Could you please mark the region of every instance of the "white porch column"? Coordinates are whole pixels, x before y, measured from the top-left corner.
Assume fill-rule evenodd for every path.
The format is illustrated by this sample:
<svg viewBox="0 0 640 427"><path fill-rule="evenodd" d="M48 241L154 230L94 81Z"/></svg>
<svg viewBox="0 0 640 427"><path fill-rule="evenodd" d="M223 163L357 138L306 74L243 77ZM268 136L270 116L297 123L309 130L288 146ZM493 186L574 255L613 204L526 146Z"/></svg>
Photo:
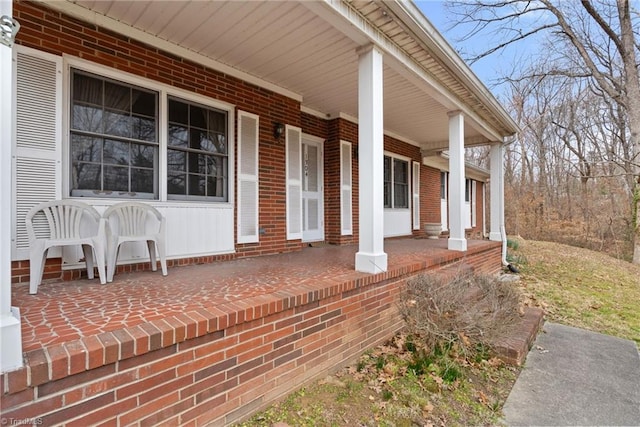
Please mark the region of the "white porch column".
<svg viewBox="0 0 640 427"><path fill-rule="evenodd" d="M13 76L12 51L10 46L0 43L0 93L2 97L0 104L0 372L7 372L21 367L23 362L20 317L19 309L11 306L11 236L13 203L12 202L12 151L15 93L12 83ZM12 17L12 1L0 1L0 17Z"/></svg>
<svg viewBox="0 0 640 427"><path fill-rule="evenodd" d="M449 113L449 210L450 225L449 223L450 236L448 240L448 249L459 251L467 251L467 242L465 234L464 206L465 204L465 180L464 117L461 111L454 111Z"/></svg>
<svg viewBox="0 0 640 427"><path fill-rule="evenodd" d="M371 44L359 50L358 133L359 191L359 250L356 255L355 266L357 271L369 273L379 273L387 270L387 255L384 251L384 232L383 228L384 208L384 175L383 106L383 63L382 52Z"/></svg>
<svg viewBox="0 0 640 427"><path fill-rule="evenodd" d="M504 174L503 170L504 154L503 143L493 143L490 149L490 195L491 199L490 224L489 240L494 241L502 241L502 236L501 229L504 222Z"/></svg>

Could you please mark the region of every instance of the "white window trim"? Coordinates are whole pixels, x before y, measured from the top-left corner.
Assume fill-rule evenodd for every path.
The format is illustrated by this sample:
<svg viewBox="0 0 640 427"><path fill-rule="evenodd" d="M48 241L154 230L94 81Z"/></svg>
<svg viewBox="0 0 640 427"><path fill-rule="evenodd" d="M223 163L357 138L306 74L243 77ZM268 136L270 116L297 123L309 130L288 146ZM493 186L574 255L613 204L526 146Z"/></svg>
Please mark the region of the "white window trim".
<svg viewBox="0 0 640 427"><path fill-rule="evenodd" d="M384 156L389 157L393 160L394 159L402 160L407 162L408 166L407 171L408 169L408 192L407 196L408 200L408 208L389 208L385 207L384 210L404 211L411 210L413 206L412 199L412 164L413 160L409 157L403 156L392 152L384 151ZM392 195L392 201L393 199L393 193ZM392 189L393 191L393 184Z"/></svg>
<svg viewBox="0 0 640 427"><path fill-rule="evenodd" d="M167 128L168 112L168 97L173 96L208 107L225 111L227 115L228 173L227 181L228 189L227 201L179 200L173 200L169 202L181 204L187 203L203 205L212 205L221 206L227 204L233 206L234 202L235 184L235 105L211 98L149 79L65 54L63 58L63 76L62 89L63 95L62 118L62 191L63 197L70 197L70 143L69 139L70 125L70 80L72 68L92 73L98 76L112 79L158 92L159 96L158 128L159 148L158 199L153 201L168 202L167 187L167 158L168 136ZM100 201L109 201L115 203L123 200L115 198L104 198Z"/></svg>

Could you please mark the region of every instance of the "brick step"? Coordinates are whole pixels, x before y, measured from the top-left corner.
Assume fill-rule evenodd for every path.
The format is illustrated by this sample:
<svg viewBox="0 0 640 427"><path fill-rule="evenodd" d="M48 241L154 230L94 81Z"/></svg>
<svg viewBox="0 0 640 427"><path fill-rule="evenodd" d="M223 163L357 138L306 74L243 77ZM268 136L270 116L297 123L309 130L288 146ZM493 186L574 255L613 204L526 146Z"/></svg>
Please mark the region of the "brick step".
<svg viewBox="0 0 640 427"><path fill-rule="evenodd" d="M511 329L509 334L492 345L493 350L498 358L510 365L521 366L523 363L534 341L544 322L544 313L542 309L533 307L525 307L523 314L521 315L517 324ZM453 265L445 266L435 272L444 280L450 280L460 274L473 273L473 267L465 263L461 263ZM479 288L472 287L467 290L464 300L472 301L482 297Z"/></svg>
<svg viewBox="0 0 640 427"><path fill-rule="evenodd" d="M542 309L534 307L525 307L524 312L520 319L519 323L514 327L509 335L494 343L493 348L497 356L506 363L511 365L520 366L524 363L525 359L535 340L538 333L541 329L544 322L544 313Z"/></svg>

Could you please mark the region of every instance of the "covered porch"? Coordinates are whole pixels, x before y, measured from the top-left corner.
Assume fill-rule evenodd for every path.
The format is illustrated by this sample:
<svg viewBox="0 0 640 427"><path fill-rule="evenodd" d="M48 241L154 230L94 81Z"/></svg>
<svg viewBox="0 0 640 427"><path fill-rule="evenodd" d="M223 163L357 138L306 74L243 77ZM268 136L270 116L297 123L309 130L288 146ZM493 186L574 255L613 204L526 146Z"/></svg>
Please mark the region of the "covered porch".
<svg viewBox="0 0 640 427"><path fill-rule="evenodd" d="M389 270L385 273L373 275L354 271L354 257L358 245L309 247L297 252L170 268L168 277L152 271L116 274L113 283L102 285L96 280L54 281L40 285L37 295L29 295L27 283L12 285L12 301L21 308L23 348L25 352L119 330L134 330L142 325L208 309L222 310L252 307L257 302L306 299L309 293L321 293L333 288L337 292L368 283L374 283L418 272L435 270L453 265L479 270L486 273L500 265L500 243L470 239L468 254L447 250L447 240L413 239L388 239L385 244L389 257ZM488 251L489 259L477 259L477 255Z"/></svg>
<svg viewBox="0 0 640 427"><path fill-rule="evenodd" d="M390 239L384 243L389 255L388 271L370 275L353 270L357 245L308 247L298 252L173 268L165 278L158 272L119 273L111 284L101 286L97 280L42 283L37 295L29 295L27 283L12 285L12 299L21 309L25 367L2 375L3 399L3 418L40 418L43 425L86 425L101 422L122 425L228 425L300 386L352 360L365 350L381 343L404 326L397 309L397 296L405 282L418 274L440 270L470 269L482 273L495 273L501 258L501 243L484 240L469 240L467 252L447 250L447 239Z"/></svg>

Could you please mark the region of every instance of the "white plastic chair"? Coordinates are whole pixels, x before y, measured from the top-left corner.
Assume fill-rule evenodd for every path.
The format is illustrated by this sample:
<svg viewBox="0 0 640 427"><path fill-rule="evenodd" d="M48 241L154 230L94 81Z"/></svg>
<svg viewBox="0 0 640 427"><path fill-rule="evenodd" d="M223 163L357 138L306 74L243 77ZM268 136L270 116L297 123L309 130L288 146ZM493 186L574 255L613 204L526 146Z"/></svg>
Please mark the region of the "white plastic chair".
<svg viewBox="0 0 640 427"><path fill-rule="evenodd" d="M166 255L166 220L159 211L148 204L137 202L122 202L108 208L103 215L107 222L107 281L112 282L116 267L117 257L120 245L125 242L140 241L146 241L149 253L152 271L157 271L156 254L156 247L159 256L163 275L167 276Z"/></svg>
<svg viewBox="0 0 640 427"><path fill-rule="evenodd" d="M96 209L82 202L74 200L57 200L49 202L42 203L32 208L26 217L26 226L30 244L30 294L36 294L38 286L42 280L45 262L49 248L59 246L82 245L89 280L94 278L94 267L92 249L94 253L101 284L106 284L105 267L105 223Z"/></svg>

